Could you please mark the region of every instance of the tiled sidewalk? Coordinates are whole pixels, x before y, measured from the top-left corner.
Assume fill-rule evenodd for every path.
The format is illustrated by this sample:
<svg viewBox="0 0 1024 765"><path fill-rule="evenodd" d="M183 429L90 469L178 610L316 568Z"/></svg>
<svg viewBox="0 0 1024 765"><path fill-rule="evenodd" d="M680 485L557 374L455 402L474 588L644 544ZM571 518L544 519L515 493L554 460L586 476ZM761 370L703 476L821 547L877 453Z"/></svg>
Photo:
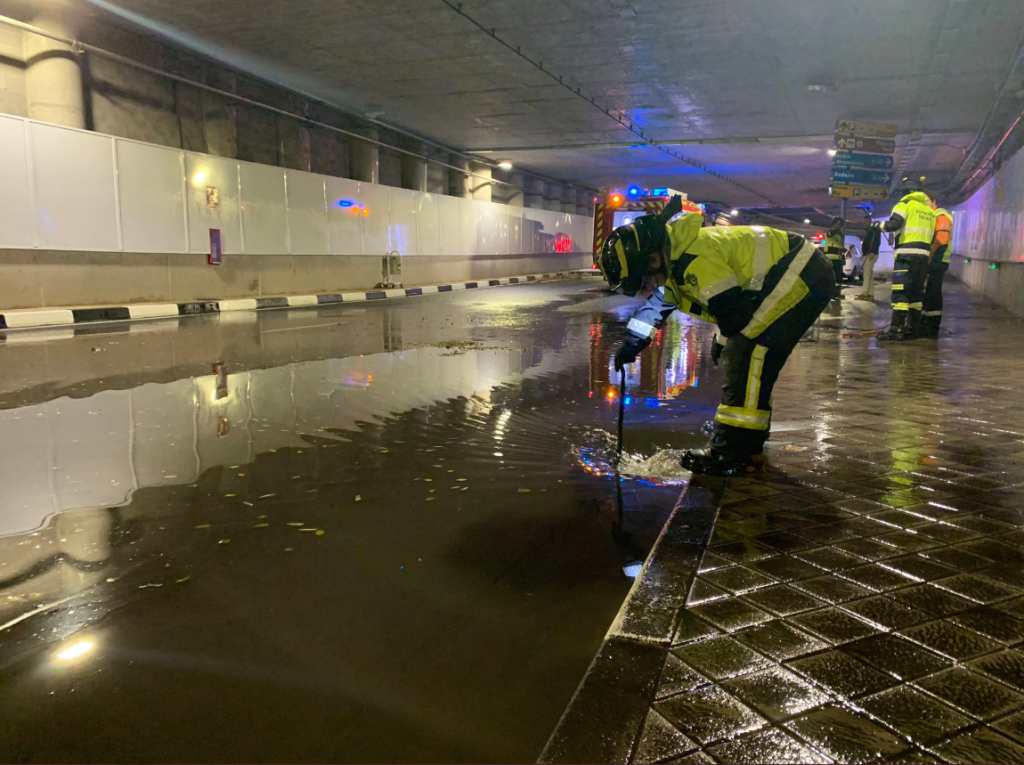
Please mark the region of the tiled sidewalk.
<svg viewBox="0 0 1024 765"><path fill-rule="evenodd" d="M715 762L1024 762L1024 650L1024 564L1024 324L952 284L948 286L946 329L955 333L940 340L879 346L867 337L842 338L838 326L873 320L882 325L884 310L864 316L865 305L845 301L843 319L827 321L818 342L800 345L775 391L775 421L780 427L770 443L770 469L761 478L694 481L637 586L542 758L549 761ZM674 539L684 521L704 517L709 540L693 528Z"/></svg>

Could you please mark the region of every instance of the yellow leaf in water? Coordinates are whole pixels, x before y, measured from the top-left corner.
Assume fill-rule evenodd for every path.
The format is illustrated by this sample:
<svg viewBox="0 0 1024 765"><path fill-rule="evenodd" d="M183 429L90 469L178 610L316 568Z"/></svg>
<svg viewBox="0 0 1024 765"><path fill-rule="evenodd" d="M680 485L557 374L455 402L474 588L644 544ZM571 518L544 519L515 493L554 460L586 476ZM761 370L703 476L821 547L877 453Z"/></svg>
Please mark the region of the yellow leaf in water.
<svg viewBox="0 0 1024 765"><path fill-rule="evenodd" d="M257 499L271 498L277 495L274 493L269 493L267 494L262 495Z"/></svg>
<svg viewBox="0 0 1024 765"><path fill-rule="evenodd" d="M183 583L189 580L191 576L186 576L177 580L176 579L176 583Z"/></svg>
<svg viewBox="0 0 1024 765"><path fill-rule="evenodd" d="M321 529L316 530L316 536L321 536L325 535L325 531Z"/></svg>
<svg viewBox="0 0 1024 765"><path fill-rule="evenodd" d="M526 488L519 488L517 493L530 493L532 489Z"/></svg>
<svg viewBox="0 0 1024 765"><path fill-rule="evenodd" d="M354 499L354 501L358 502L362 500L361 495L356 495Z"/></svg>
<svg viewBox="0 0 1024 765"><path fill-rule="evenodd" d="M426 501L433 501L437 498L432 497L428 497L427 499L426 497Z"/></svg>
<svg viewBox="0 0 1024 765"><path fill-rule="evenodd" d="M306 527L308 528L300 528L299 531L302 532L314 532L318 530L314 528L310 528Z"/></svg>
<svg viewBox="0 0 1024 765"><path fill-rule="evenodd" d="M259 523L254 526L254 528L264 528L269 527L270 523Z"/></svg>
<svg viewBox="0 0 1024 765"><path fill-rule="evenodd" d="M293 548L285 548L284 551L287 552L291 552L295 549Z"/></svg>
<svg viewBox="0 0 1024 765"><path fill-rule="evenodd" d="M232 493L228 493L224 495L224 497L229 498L237 497L236 496L236 494Z"/></svg>
<svg viewBox="0 0 1024 765"><path fill-rule="evenodd" d="M219 540L218 544L228 544L232 541L229 539L221 539L223 540Z"/></svg>
<svg viewBox="0 0 1024 765"><path fill-rule="evenodd" d="M201 525L197 525L193 528L198 529L207 529L211 528L211 524L199 524Z"/></svg>
<svg viewBox="0 0 1024 765"><path fill-rule="evenodd" d="M304 522L288 522L286 525L295 527L298 526L305 526Z"/></svg>
<svg viewBox="0 0 1024 765"><path fill-rule="evenodd" d="M426 478L425 477L424 482L431 482L434 480L430 478Z"/></svg>

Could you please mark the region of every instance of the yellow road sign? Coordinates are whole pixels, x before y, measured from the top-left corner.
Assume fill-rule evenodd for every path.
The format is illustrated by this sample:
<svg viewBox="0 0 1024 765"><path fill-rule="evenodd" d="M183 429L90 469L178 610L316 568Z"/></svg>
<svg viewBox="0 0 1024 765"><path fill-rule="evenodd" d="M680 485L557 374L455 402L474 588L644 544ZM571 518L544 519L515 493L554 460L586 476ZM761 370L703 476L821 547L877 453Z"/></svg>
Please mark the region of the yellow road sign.
<svg viewBox="0 0 1024 765"><path fill-rule="evenodd" d="M897 126L893 124L888 124L849 120L836 120L836 132L840 134L862 136L866 137L895 138L897 134Z"/></svg>
<svg viewBox="0 0 1024 765"><path fill-rule="evenodd" d="M889 191L887 187L840 184L834 184L829 187L830 195L837 198L859 199L863 200L884 201L889 198Z"/></svg>

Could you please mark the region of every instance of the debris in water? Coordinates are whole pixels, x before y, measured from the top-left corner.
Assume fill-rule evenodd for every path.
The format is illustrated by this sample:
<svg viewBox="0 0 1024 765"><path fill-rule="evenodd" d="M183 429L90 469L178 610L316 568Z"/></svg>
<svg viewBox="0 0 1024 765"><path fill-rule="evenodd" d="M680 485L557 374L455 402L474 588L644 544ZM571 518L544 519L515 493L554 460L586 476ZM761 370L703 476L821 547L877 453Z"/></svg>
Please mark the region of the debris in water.
<svg viewBox="0 0 1024 765"><path fill-rule="evenodd" d="M231 541L231 539L223 539L219 540L218 544L224 545L225 544L229 544Z"/></svg>
<svg viewBox="0 0 1024 765"><path fill-rule="evenodd" d="M200 524L193 527L196 529L207 529L211 528L211 524Z"/></svg>
<svg viewBox="0 0 1024 765"><path fill-rule="evenodd" d="M354 501L359 502L363 499L362 498L361 495L357 495L354 497Z"/></svg>

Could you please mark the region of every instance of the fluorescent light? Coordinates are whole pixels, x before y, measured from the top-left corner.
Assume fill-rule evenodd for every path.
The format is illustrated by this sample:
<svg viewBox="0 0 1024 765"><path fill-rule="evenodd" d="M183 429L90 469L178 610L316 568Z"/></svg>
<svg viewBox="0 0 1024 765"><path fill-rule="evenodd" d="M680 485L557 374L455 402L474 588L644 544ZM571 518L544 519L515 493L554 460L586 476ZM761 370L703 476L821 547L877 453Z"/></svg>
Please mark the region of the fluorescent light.
<svg viewBox="0 0 1024 765"><path fill-rule="evenodd" d="M195 185L199 185L203 183L206 178L205 172L199 171L194 175L192 180Z"/></svg>
<svg viewBox="0 0 1024 765"><path fill-rule="evenodd" d="M827 151L828 155L833 157L837 155L837 150L835 149L830 149Z"/></svg>
<svg viewBox="0 0 1024 765"><path fill-rule="evenodd" d="M739 213L738 209L732 209L731 211L731 215L733 216L737 216Z"/></svg>
<svg viewBox="0 0 1024 765"><path fill-rule="evenodd" d="M499 168L503 170L511 170L513 167L512 163L508 161L503 161L498 164Z"/></svg>
<svg viewBox="0 0 1024 765"><path fill-rule="evenodd" d="M810 219L804 219L804 224L808 225L811 223Z"/></svg>
<svg viewBox="0 0 1024 765"><path fill-rule="evenodd" d="M85 641L79 641L57 654L57 658L62 660L69 661L78 658L92 650L94 646L93 642Z"/></svg>

